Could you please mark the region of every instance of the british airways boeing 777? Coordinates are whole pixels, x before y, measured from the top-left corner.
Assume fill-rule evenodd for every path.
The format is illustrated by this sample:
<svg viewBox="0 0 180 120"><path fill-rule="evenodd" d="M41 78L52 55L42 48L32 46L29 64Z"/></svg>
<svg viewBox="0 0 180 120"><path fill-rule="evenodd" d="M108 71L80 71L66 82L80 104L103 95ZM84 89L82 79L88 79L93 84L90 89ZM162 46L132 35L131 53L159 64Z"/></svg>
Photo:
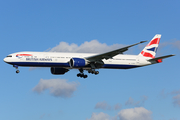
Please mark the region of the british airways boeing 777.
<svg viewBox="0 0 180 120"><path fill-rule="evenodd" d="M94 54L90 53L72 53L50 52L22 52L14 53L9 55L5 58L4 59L5 62L12 65L17 69L15 73L19 73L18 66L37 67L50 67L51 73L56 75L60 75L64 74L70 70L73 69L79 69L80 74L79 72L77 75L79 77L87 78L87 74L84 74L84 70L87 70L88 72L96 75L100 72L95 70L102 68L111 69L127 69L145 66L163 62L162 61L162 59L173 56L175 55L168 55L160 57L155 58L155 57L160 40L161 36L160 34L157 34L138 55L123 55L123 52L127 51L130 47L146 42L147 41L142 41L138 43L134 44L121 48L108 52L99 54L95 53Z"/></svg>

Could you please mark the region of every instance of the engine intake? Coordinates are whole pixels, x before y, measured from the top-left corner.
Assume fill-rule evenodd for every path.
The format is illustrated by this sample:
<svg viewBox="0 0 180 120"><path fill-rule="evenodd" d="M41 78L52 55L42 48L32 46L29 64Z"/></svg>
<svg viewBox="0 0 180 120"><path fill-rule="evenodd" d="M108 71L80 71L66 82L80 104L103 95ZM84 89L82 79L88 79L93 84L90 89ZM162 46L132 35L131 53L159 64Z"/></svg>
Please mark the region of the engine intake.
<svg viewBox="0 0 180 120"><path fill-rule="evenodd" d="M51 73L55 75L60 75L64 74L70 70L63 68L51 67Z"/></svg>
<svg viewBox="0 0 180 120"><path fill-rule="evenodd" d="M70 60L70 66L73 67L83 67L87 65L88 64L86 60L82 58L73 58L71 59Z"/></svg>

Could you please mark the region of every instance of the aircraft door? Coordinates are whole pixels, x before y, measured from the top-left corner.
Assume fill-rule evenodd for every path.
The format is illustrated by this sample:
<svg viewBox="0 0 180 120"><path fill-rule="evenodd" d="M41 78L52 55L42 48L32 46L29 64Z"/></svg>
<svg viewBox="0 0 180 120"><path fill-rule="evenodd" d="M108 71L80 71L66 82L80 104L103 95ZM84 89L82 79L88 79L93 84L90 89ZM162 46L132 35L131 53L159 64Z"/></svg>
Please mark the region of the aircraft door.
<svg viewBox="0 0 180 120"><path fill-rule="evenodd" d="M137 57L136 60L137 65L141 64L140 63L139 57Z"/></svg>

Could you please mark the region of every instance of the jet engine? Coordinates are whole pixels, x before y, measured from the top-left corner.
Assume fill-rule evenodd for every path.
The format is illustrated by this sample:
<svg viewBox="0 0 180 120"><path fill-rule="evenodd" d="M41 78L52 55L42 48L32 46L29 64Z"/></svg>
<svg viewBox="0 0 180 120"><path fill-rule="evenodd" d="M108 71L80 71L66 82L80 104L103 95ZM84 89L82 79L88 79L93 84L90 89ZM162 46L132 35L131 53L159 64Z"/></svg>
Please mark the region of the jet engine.
<svg viewBox="0 0 180 120"><path fill-rule="evenodd" d="M73 67L83 67L87 65L88 64L87 60L86 60L82 58L74 58L70 59L70 66Z"/></svg>
<svg viewBox="0 0 180 120"><path fill-rule="evenodd" d="M51 67L51 73L55 75L60 75L64 74L70 70L63 68Z"/></svg>

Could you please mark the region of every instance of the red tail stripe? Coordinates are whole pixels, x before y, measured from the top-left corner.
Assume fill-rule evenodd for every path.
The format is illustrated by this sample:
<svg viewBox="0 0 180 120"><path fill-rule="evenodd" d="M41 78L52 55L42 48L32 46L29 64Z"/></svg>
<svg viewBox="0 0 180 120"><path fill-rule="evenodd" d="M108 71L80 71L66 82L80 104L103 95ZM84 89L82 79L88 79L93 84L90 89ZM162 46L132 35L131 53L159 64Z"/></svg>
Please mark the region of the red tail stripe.
<svg viewBox="0 0 180 120"><path fill-rule="evenodd" d="M153 58L155 57L151 54L147 52L142 51L141 54L145 57L149 57Z"/></svg>
<svg viewBox="0 0 180 120"><path fill-rule="evenodd" d="M159 44L160 38L156 38L152 40L147 46L149 46L153 44Z"/></svg>

